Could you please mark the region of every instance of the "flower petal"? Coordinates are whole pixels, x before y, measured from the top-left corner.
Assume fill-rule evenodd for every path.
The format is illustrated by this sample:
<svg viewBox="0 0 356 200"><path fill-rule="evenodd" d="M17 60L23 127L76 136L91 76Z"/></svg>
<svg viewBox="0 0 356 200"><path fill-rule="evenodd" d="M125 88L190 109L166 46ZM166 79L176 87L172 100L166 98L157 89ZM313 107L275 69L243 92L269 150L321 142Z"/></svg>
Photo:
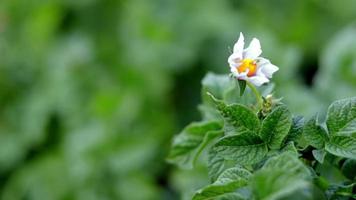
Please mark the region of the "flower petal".
<svg viewBox="0 0 356 200"><path fill-rule="evenodd" d="M229 62L230 67L236 67L240 65L240 62L242 59L241 55L239 55L235 53L234 53L230 55L228 59L228 64Z"/></svg>
<svg viewBox="0 0 356 200"><path fill-rule="evenodd" d="M262 58L258 58L257 66L266 77L271 78L273 74L274 73L279 70L279 68L271 63L268 59Z"/></svg>
<svg viewBox="0 0 356 200"><path fill-rule="evenodd" d="M233 53L239 56L241 60L242 58L244 47L244 37L242 33L240 31L240 35L238 41L234 44Z"/></svg>
<svg viewBox="0 0 356 200"><path fill-rule="evenodd" d="M254 38L253 38L248 48L244 50L243 55L244 58L252 59L256 59L257 57L261 55L262 52L260 43L258 39Z"/></svg>
<svg viewBox="0 0 356 200"><path fill-rule="evenodd" d="M269 79L265 78L267 77L261 76L255 76L251 77L248 77L250 78L246 79L256 86L260 86L265 83L269 82Z"/></svg>

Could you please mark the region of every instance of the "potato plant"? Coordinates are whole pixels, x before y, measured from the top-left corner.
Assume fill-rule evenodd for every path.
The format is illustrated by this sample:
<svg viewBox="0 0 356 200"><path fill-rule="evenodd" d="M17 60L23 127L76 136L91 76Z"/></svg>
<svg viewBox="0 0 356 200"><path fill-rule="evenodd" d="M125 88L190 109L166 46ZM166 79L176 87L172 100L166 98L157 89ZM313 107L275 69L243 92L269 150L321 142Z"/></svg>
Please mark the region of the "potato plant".
<svg viewBox="0 0 356 200"><path fill-rule="evenodd" d="M257 91L261 94L262 103L261 107L254 105L260 99L254 100L253 88L247 88L244 80L237 80L227 75L217 75L210 73L203 79L202 97L203 103L199 106L202 116L202 120L198 122L193 122L183 129L181 133L174 138L170 153L167 160L183 169L191 168L202 162L207 168L210 184L196 191L192 198L194 200L221 199L262 199L266 200L279 199L349 199L356 198L355 192L356 158L356 97L343 99L333 102L329 107L325 116L316 115L306 119L302 116L293 115L281 99L277 99L270 95L274 84L263 86ZM342 178L335 181L331 178L335 173Z"/></svg>

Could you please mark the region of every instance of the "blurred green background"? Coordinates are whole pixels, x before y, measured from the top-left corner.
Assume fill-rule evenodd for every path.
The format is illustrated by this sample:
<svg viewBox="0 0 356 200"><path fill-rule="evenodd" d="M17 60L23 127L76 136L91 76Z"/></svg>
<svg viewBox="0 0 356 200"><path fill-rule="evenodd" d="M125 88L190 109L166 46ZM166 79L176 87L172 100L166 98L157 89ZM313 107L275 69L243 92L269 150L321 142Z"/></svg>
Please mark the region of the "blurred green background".
<svg viewBox="0 0 356 200"><path fill-rule="evenodd" d="M0 0L0 198L5 200L108 199L152 200L159 199L189 199L190 193L208 182L205 170L180 171L165 162L173 135L189 122L199 120L199 113L196 108L200 101L201 80L208 71L219 73L229 73L227 59L240 31L245 34L246 42L255 37L260 38L264 56L281 68L275 76L276 88L275 96L281 97L294 113L309 116L318 111L325 112L326 106L333 100L356 95L356 0L305 0L295 1L273 0L267 1L199 0Z"/></svg>

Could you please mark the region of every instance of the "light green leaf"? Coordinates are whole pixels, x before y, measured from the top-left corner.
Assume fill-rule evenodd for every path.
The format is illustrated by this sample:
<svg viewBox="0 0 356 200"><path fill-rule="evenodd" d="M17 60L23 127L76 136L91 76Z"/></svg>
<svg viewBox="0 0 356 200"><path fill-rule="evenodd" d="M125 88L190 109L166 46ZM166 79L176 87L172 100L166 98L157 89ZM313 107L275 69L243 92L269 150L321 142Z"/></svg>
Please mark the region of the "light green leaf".
<svg viewBox="0 0 356 200"><path fill-rule="evenodd" d="M312 150L312 153L314 157L318 162L322 164L324 161L324 159L326 154L325 150L321 149L321 150L314 149L316 150Z"/></svg>
<svg viewBox="0 0 356 200"><path fill-rule="evenodd" d="M350 98L336 101L329 106L327 116L326 122L330 135L349 135L349 137L352 133L356 132L356 126L355 122L356 118L356 97L352 97L354 98Z"/></svg>
<svg viewBox="0 0 356 200"><path fill-rule="evenodd" d="M184 168L192 168L192 163L196 156L199 154L209 141L223 132L219 131L222 129L222 124L217 121L211 121L209 122L196 122L189 125L178 135L174 138L171 150L168 156L167 160L172 163L176 164Z"/></svg>
<svg viewBox="0 0 356 200"><path fill-rule="evenodd" d="M233 167L235 168L230 168L224 171L213 184L209 185L198 191L196 193L193 198L193 200L200 200L215 199L219 197L223 199L227 197L221 197L222 195L233 192L237 189L246 185L251 174L250 172L240 167Z"/></svg>
<svg viewBox="0 0 356 200"><path fill-rule="evenodd" d="M207 93L208 92L215 96L216 98L220 99L224 99L225 94L229 89L234 88L236 84L235 84L234 80L227 75L220 75L212 73L209 73L203 78L202 83L202 98L204 103L212 102L211 101L211 100Z"/></svg>
<svg viewBox="0 0 356 200"><path fill-rule="evenodd" d="M212 148L210 152L209 165L209 174L213 181L227 166L233 166L237 164L244 165L254 164L260 161L264 158L268 151L267 146L259 137L250 133L239 135L232 135L226 136L218 141Z"/></svg>
<svg viewBox="0 0 356 200"><path fill-rule="evenodd" d="M270 158L263 167L263 168L255 173L252 179L252 189L256 199L271 200L279 199L287 196L298 190L304 189L309 186L308 179L310 173L308 169L294 154L289 152L285 152L277 156Z"/></svg>
<svg viewBox="0 0 356 200"><path fill-rule="evenodd" d="M309 144L314 147L318 149L320 149L324 147L325 143L328 139L327 133L321 126L317 124L317 117L315 116L306 122L306 123L303 130L303 136L307 142Z"/></svg>
<svg viewBox="0 0 356 200"><path fill-rule="evenodd" d="M235 133L254 132L254 133L258 131L260 126L260 122L256 114L249 108L243 105L239 104L235 104L227 105L222 101L217 99L213 96L211 94L211 97L214 101L220 113L228 124L229 124L235 129Z"/></svg>
<svg viewBox="0 0 356 200"><path fill-rule="evenodd" d="M332 137L331 137L329 142L327 143L326 144L325 148L328 152L337 156L345 157L347 158L356 159L356 139L348 136L334 136Z"/></svg>
<svg viewBox="0 0 356 200"><path fill-rule="evenodd" d="M288 110L286 106L278 106L278 107L274 109L271 113L269 113L263 121L262 123L262 127L260 133L260 135L262 138L268 145L271 149L279 149L284 139L287 135L290 129L292 123L292 119L290 111Z"/></svg>

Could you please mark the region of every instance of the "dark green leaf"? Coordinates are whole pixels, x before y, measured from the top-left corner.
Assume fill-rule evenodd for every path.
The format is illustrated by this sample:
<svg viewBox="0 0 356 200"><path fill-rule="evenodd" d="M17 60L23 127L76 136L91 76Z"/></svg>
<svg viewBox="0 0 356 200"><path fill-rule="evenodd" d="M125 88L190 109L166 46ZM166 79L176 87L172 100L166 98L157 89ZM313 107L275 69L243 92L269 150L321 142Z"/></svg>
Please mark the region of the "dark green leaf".
<svg viewBox="0 0 356 200"><path fill-rule="evenodd" d="M288 109L284 106L278 106L278 107L274 109L271 113L269 113L263 121L262 123L262 127L260 133L260 135L262 138L268 145L271 149L279 149L284 139L287 135L291 126L292 122L291 114Z"/></svg>
<svg viewBox="0 0 356 200"><path fill-rule="evenodd" d="M173 144L171 150L167 159L169 162L174 163L182 167L187 168L191 168L193 160L197 154L201 152L203 147L205 147L206 143L208 142L216 136L219 135L219 132L222 128L222 123L215 121L208 122L196 122L189 125L178 135L174 139Z"/></svg>
<svg viewBox="0 0 356 200"><path fill-rule="evenodd" d="M326 122L330 135L346 135L350 136L351 134L356 132L356 97L352 97L354 98L350 98L336 101L332 103L328 110Z"/></svg>
<svg viewBox="0 0 356 200"><path fill-rule="evenodd" d="M201 200L214 199L221 196L222 195L233 192L237 189L246 185L251 174L250 172L240 167L233 167L235 168L231 168L224 171L213 184L209 185L198 191L196 193L193 198L193 200Z"/></svg>
<svg viewBox="0 0 356 200"><path fill-rule="evenodd" d="M347 159L343 164L341 170L343 174L344 175L351 180L355 180L356 178L356 159Z"/></svg>
<svg viewBox="0 0 356 200"><path fill-rule="evenodd" d="M209 167L209 174L213 181L228 165L234 165L238 164L243 165L253 164L259 162L264 158L268 151L267 146L259 137L254 135L251 132L250 134L246 133L241 135L233 135L227 136L221 139L213 146L210 152Z"/></svg>
<svg viewBox="0 0 356 200"><path fill-rule="evenodd" d="M243 105L239 104L235 104L227 105L222 101L217 99L213 96L211 94L211 97L214 101L217 107L221 114L224 118L226 122L226 123L230 124L234 129L235 127L235 133L254 132L254 133L258 131L260 126L260 122L256 114L249 108Z"/></svg>
<svg viewBox="0 0 356 200"><path fill-rule="evenodd" d="M301 116L297 116L292 118L292 124L288 134L286 138L285 144L286 143L292 141L296 143L299 141L302 136L304 124L304 118Z"/></svg>
<svg viewBox="0 0 356 200"><path fill-rule="evenodd" d="M244 94L246 87L246 81L244 80L238 80L240 92L240 96L242 96Z"/></svg>
<svg viewBox="0 0 356 200"><path fill-rule="evenodd" d="M266 200L279 199L287 196L298 190L308 188L308 178L310 175L308 168L299 160L297 156L289 152L285 152L280 155L270 158L263 167L262 169L256 172L252 179L252 188L257 200L258 199L262 199Z"/></svg>
<svg viewBox="0 0 356 200"><path fill-rule="evenodd" d="M315 116L308 121L306 123L303 130L303 136L307 142L309 144L314 147L319 149L323 148L328 139L327 133L326 132L321 126L317 124L317 117Z"/></svg>
<svg viewBox="0 0 356 200"><path fill-rule="evenodd" d="M345 157L347 158L356 159L356 139L348 136L334 136L332 137L331 137L329 142L327 143L326 144L325 148L328 152L337 156Z"/></svg>

